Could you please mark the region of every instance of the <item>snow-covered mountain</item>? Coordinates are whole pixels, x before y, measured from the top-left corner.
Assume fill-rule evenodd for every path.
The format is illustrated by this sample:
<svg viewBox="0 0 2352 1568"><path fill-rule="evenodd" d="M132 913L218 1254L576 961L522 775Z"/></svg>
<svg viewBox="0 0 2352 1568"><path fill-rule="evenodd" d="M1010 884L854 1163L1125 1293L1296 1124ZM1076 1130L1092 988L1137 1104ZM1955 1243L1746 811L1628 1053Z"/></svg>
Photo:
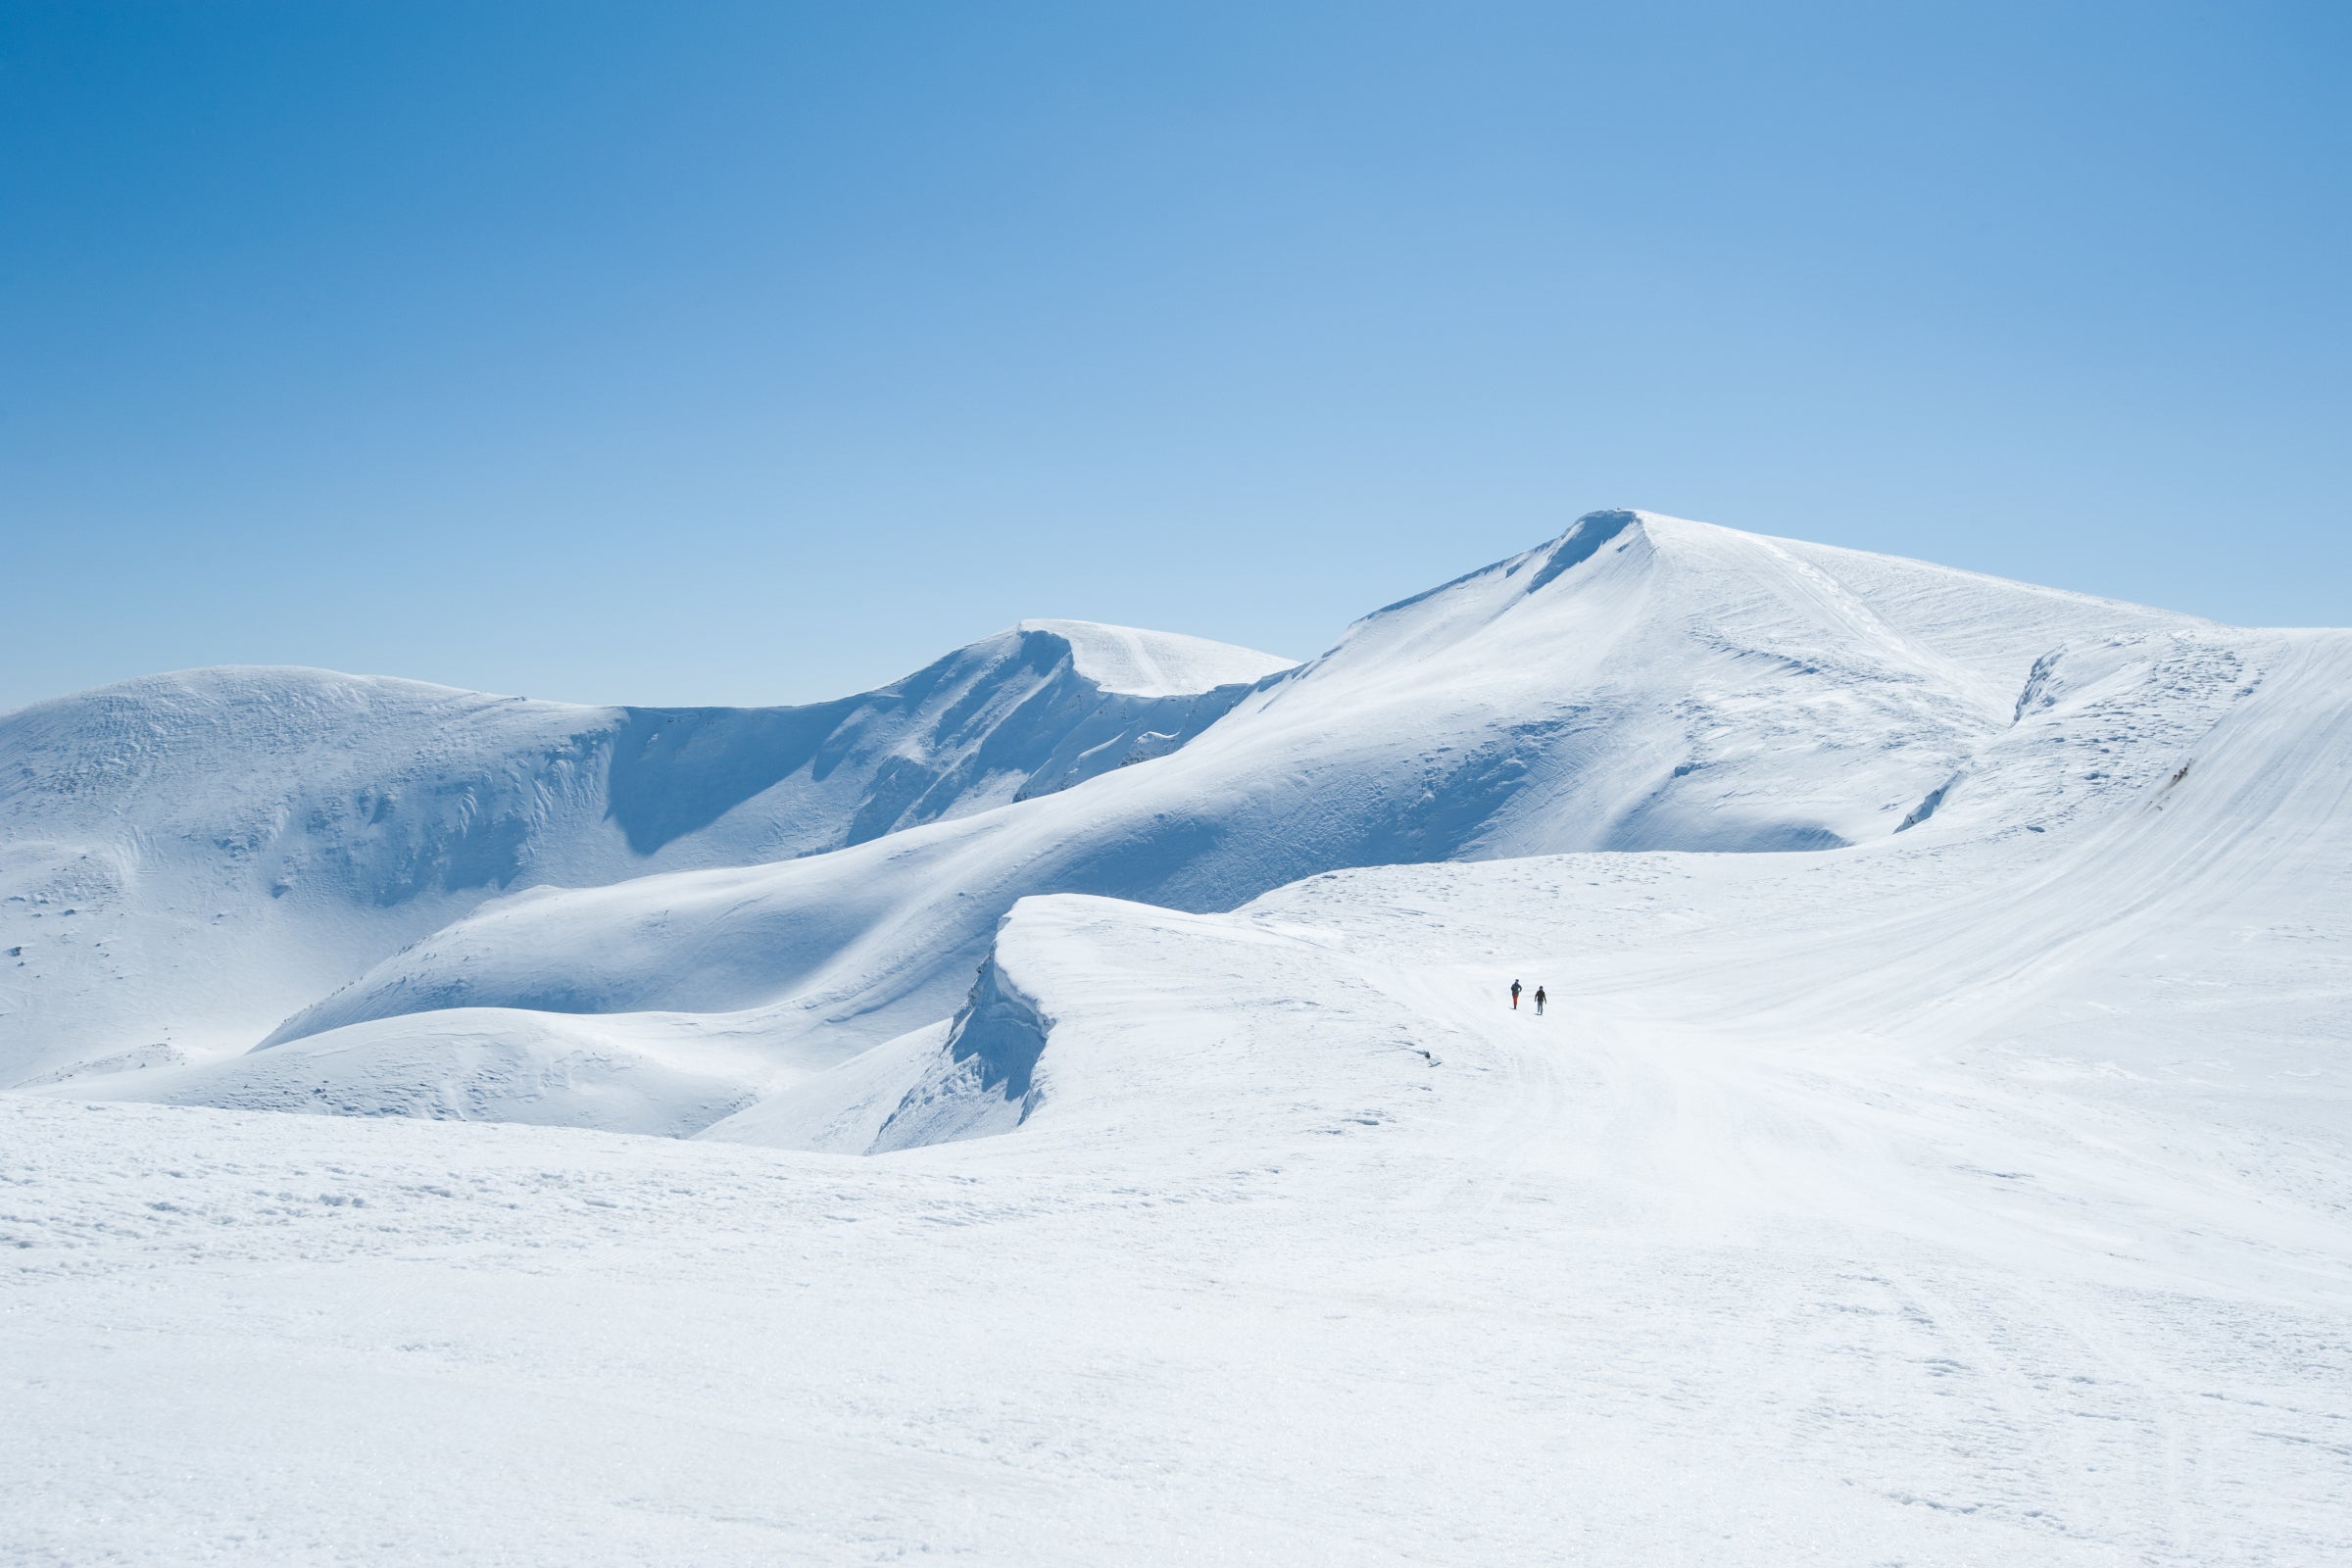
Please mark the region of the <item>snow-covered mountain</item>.
<svg viewBox="0 0 2352 1568"><path fill-rule="evenodd" d="M670 868L745 864L814 854L1051 791L1183 744L1288 661L1200 639L1067 621L1033 621L957 651L891 686L837 702L776 710L587 708L305 669L217 668L134 681L0 714L0 1083L60 1070L94 1056L135 1065L246 1049L290 1012L496 894L546 884L595 886Z"/></svg>
<svg viewBox="0 0 2352 1568"><path fill-rule="evenodd" d="M1803 851L1886 840L1933 818L1988 832L2051 826L2145 786L2252 678L2244 640L2192 619L1886 558L1776 540L1680 519L1620 512L1589 514L1555 541L1366 617L1332 652L1259 687L1181 752L1067 791L789 862L719 868L503 899L430 935L291 1018L268 1038L271 1051L357 1024L489 1008L559 1014L721 1015L767 1044L763 1089L954 1011L1003 914L1026 896L1073 891L1209 912L1332 868L1585 850ZM233 1068L239 1103L296 1102L318 1079L306 1052ZM2064 746L2105 745L2106 766L2073 768ZM353 1108L381 1103L354 1089Z"/></svg>
<svg viewBox="0 0 2352 1568"><path fill-rule="evenodd" d="M284 672L176 677L9 715L6 852L24 956L0 1030L59 1080L0 1096L1 1479L23 1560L833 1561L946 1554L976 1562L2303 1564L2351 1558L2352 1021L2352 631L2253 631L1909 563L1633 513L1602 513L1544 545L1372 615L1304 666L1143 635L1037 624L863 700L774 715L566 709ZM101 1002L110 985L207 1021L221 1049L133 1067ZM238 979L212 995L170 961L176 945Z"/></svg>

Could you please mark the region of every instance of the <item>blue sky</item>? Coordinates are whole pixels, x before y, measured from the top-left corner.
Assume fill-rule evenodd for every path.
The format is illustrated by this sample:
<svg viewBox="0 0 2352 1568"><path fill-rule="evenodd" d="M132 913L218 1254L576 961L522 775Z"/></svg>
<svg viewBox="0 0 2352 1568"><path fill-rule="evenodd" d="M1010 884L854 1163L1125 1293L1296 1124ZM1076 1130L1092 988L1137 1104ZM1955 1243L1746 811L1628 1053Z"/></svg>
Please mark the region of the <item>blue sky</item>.
<svg viewBox="0 0 2352 1568"><path fill-rule="evenodd" d="M0 4L0 707L153 670L218 662L303 662L590 702L798 702L874 685L1026 614L1161 625L1305 656L1358 613L1555 533L1583 510L1623 504L1942 562L2255 623L2352 622L2352 9L2339 5L1139 5Z"/></svg>

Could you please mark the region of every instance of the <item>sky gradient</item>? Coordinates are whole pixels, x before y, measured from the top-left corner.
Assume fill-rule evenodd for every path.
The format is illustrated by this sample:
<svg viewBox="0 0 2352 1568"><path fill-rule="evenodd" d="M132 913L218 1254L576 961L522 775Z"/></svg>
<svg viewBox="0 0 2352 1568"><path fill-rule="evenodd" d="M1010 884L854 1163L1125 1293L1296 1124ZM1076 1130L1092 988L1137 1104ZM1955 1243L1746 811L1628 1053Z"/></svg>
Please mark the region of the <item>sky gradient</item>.
<svg viewBox="0 0 2352 1568"><path fill-rule="evenodd" d="M1584 510L1624 505L1936 561L2256 624L2352 622L2352 9L2335 4L1856 6L953 5L0 4L0 708L155 670L223 662L308 663L584 702L795 703L869 687L1029 614L1158 625L1304 657L1366 611L1555 534Z"/></svg>

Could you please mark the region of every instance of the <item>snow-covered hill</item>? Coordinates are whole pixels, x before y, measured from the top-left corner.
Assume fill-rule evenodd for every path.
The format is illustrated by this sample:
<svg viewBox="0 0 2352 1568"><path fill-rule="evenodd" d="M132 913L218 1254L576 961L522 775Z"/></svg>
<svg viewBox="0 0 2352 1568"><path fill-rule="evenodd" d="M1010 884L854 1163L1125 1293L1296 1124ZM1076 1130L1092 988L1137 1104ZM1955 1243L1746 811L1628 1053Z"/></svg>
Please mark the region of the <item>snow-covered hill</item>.
<svg viewBox="0 0 2352 1568"><path fill-rule="evenodd" d="M290 1012L497 893L545 884L595 886L665 868L742 864L808 855L1048 792L1183 744L1287 661L1199 639L1065 621L1035 621L960 650L888 688L814 707L748 710L584 708L304 669L216 669L154 677L0 714L0 1084L98 1061L151 1064L246 1049Z"/></svg>
<svg viewBox="0 0 2352 1568"><path fill-rule="evenodd" d="M479 1006L571 1013L730 1013L762 1029L779 1060L816 1064L943 1017L960 1002L1000 916L1025 895L1076 891L1212 911L1329 868L1579 850L1810 851L1888 839L1934 817L1989 831L2054 826L2145 786L2238 698L2265 654L2249 640L2194 620L1917 564L1776 540L1651 514L1601 513L1583 518L1559 540L1367 617L1334 651L1260 688L1180 753L1058 794L789 863L719 869L502 900L404 951L280 1027L271 1048L356 1023ZM2076 766L2072 747L2108 759L2102 767Z"/></svg>
<svg viewBox="0 0 2352 1568"><path fill-rule="evenodd" d="M516 757L634 714L365 687L318 701L436 715L327 723L289 710L249 793L257 804L397 773L381 838L293 811L251 849L196 841L235 790L177 801L134 722L11 753L54 769L52 875L106 844L135 860L119 897L149 898L174 863L247 921L457 917L233 1056L85 1072L0 1099L0 1561L327 1560L1488 1563L2313 1564L2352 1559L2352 631L2247 631L1913 564L1622 512L1364 620L1322 659L1257 685L1245 659L1068 628L1037 685L990 677L1068 721L976 720L969 758L1025 733L1024 765L952 767L858 843L895 756L946 757L951 700L902 740L761 785L756 715L705 720L624 810L612 742L587 746L576 801ZM423 813L438 755L514 787ZM492 799L538 802L512 861L494 832Z"/></svg>

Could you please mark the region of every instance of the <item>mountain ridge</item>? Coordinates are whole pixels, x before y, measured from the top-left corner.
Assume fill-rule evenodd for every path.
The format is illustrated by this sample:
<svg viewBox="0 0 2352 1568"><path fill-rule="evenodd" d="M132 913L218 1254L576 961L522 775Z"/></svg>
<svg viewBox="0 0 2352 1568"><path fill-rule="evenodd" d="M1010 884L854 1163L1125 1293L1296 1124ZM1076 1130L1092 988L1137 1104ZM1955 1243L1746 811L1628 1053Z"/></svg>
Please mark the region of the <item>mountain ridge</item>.
<svg viewBox="0 0 2352 1568"><path fill-rule="evenodd" d="M656 869L757 862L812 854L1063 787L1128 761L1178 748L1244 695L1250 682L1183 690L1185 673L1262 672L1284 661L1197 639L1069 623L995 633L876 691L794 709L658 709L559 704L294 666L225 666L139 678L0 714L0 946L19 950L0 973L0 1082L58 1070L77 1054L243 1049L297 1005L497 894L542 884L597 886ZM1078 666L1089 639L1151 666L1157 695L1106 691Z"/></svg>
<svg viewBox="0 0 2352 1568"><path fill-rule="evenodd" d="M1211 913L1334 868L1590 851L1811 852L1903 840L1930 853L1956 838L2040 831L2120 802L2236 701L2266 640L2138 607L2062 596L1918 563L1835 552L1646 513L1623 513L1567 533L1357 621L1332 650L1256 687L1178 753L1072 789L795 861L662 875L593 889L497 901L386 960L269 1034L270 1052L404 1015L421 1030L442 1010L500 1006L559 1015L695 1014L757 1032L774 1060L805 1074L956 1012L1004 912L1031 895L1089 894ZM2067 747L2126 725L2130 756L2084 777ZM2037 667L2066 696L2022 721L2017 700ZM1565 553L1575 556L1539 588L1527 584Z"/></svg>

